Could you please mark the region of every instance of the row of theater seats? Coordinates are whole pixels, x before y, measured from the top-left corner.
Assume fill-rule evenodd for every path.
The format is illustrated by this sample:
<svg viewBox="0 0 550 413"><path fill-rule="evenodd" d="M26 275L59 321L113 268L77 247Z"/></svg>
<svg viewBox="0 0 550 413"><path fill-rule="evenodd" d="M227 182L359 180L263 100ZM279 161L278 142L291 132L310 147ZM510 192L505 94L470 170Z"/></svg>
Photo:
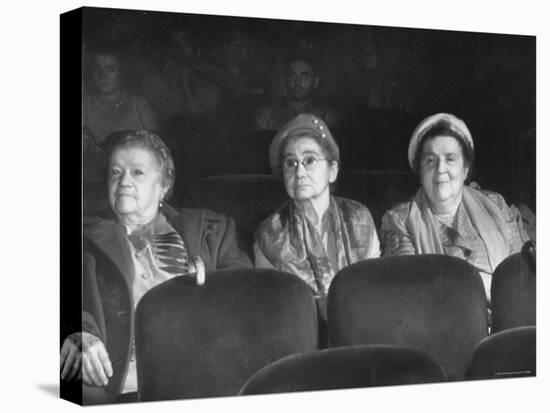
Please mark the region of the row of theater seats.
<svg viewBox="0 0 550 413"><path fill-rule="evenodd" d="M180 121L165 125L162 135L170 148L175 160L178 177L175 190L177 199L185 195L188 182L192 183L209 176L242 174L251 175L264 175L271 174L268 157L269 146L277 130L252 131L245 131L238 129L231 133L220 129L215 123L203 121L198 122ZM340 147L341 159L340 170L345 173L364 170L410 171L406 154L410 136L420 117L416 117L399 111L387 110L361 110L355 117L343 123L341 127L332 129L333 134ZM535 159L533 153L523 153L529 149L527 142L517 144L516 153L517 161L510 159L510 155L499 154L501 150L512 151L505 145L499 147L479 139L476 143L476 159L473 179L480 183L482 187L499 192L510 202L527 204L534 212L535 206Z"/></svg>
<svg viewBox="0 0 550 413"><path fill-rule="evenodd" d="M192 170L197 172L209 170L211 174L260 173L269 173L268 152L270 143L278 130L255 130L254 123L247 126L234 124L226 127L211 119L193 118L175 118L165 121L161 126L161 135L172 151L181 155L194 154L193 163L188 165L187 173ZM402 111L389 109L376 109L361 107L348 119L344 119L339 127L331 127L332 134L339 145L344 168L348 170L361 169L389 169L408 170L406 150L410 136L420 118Z"/></svg>
<svg viewBox="0 0 550 413"><path fill-rule="evenodd" d="M494 273L492 290L494 323L492 335L488 336L488 310L483 285L476 269L461 259L440 255L427 255L377 258L354 264L340 271L332 281L327 304L328 348L321 350L317 316L314 296L308 286L295 275L267 269L225 270L208 273L205 285L198 286L191 276L178 277L151 289L141 300L136 310L135 331L139 400L154 400L387 385L505 377L531 376L536 374L535 321L535 273L524 255L516 254L503 262Z"/></svg>
<svg viewBox="0 0 550 413"><path fill-rule="evenodd" d="M254 231L258 225L288 199L283 183L272 175L223 175L205 178L198 181L188 189L178 201L179 206L195 208L206 208L227 214L235 219L238 231L243 241L245 250L250 253L252 249ZM334 194L355 200L367 206L371 213L378 229L383 213L397 203L407 200L413 196L419 186L418 177L412 173L401 171L360 171L340 175Z"/></svg>
<svg viewBox="0 0 550 413"><path fill-rule="evenodd" d="M209 209L227 214L235 219L238 231L243 241L245 250L250 253L252 250L253 234L258 225L288 199L283 183L272 175L258 175L239 174L212 176L188 183L183 193L176 194L176 205L184 207ZM392 207L411 198L416 192L420 185L418 176L412 172L391 170L367 170L341 173L333 194L355 200L368 207L378 229L384 212ZM499 191L499 185L495 188L484 184L488 180L483 180L479 182L483 188ZM501 181L497 175L494 180Z"/></svg>

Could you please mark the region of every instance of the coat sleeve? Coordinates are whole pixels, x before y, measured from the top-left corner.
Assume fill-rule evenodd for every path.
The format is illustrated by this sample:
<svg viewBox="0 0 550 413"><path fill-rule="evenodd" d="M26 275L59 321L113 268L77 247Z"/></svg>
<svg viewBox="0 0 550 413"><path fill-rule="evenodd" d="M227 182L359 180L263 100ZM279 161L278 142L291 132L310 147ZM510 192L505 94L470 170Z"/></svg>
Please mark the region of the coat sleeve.
<svg viewBox="0 0 550 413"><path fill-rule="evenodd" d="M385 213L382 219L380 233L382 245L382 256L401 255L413 255L417 253L412 236L408 232L405 224L408 211L407 204L402 204L390 210Z"/></svg>
<svg viewBox="0 0 550 413"><path fill-rule="evenodd" d="M104 319L104 315L101 298L96 280L96 261L94 255L87 251L84 251L83 260L83 283L82 324L82 331L87 332L96 336L106 343L106 331Z"/></svg>
<svg viewBox="0 0 550 413"><path fill-rule="evenodd" d="M495 192L485 190L481 190L481 192L497 205L501 212L506 225L507 239L510 249L509 253L512 254L520 251L524 243L528 241L529 237L525 229L524 229L522 216L518 208L514 205L509 206L501 195Z"/></svg>
<svg viewBox="0 0 550 413"><path fill-rule="evenodd" d="M215 269L246 268L252 268L252 264L247 254L243 252L239 246L237 235L236 226L234 220L223 215L220 215L216 222L211 226L212 230L207 236L207 242L209 245L209 250L217 255L214 257L215 265ZM213 246L217 243L217 248Z"/></svg>
<svg viewBox="0 0 550 413"><path fill-rule="evenodd" d="M262 251L258 243L259 242L255 242L253 247L254 253L254 264L255 268L264 268L273 269L275 268L271 262L265 256Z"/></svg>

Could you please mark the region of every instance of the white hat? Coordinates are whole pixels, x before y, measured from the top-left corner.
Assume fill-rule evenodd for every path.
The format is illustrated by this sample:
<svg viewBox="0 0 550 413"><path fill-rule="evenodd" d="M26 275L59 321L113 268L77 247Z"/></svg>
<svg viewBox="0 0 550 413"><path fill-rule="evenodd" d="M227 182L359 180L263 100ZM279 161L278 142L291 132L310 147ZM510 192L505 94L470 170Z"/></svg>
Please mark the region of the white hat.
<svg viewBox="0 0 550 413"><path fill-rule="evenodd" d="M473 140L469 130L464 121L451 114L445 113L439 113L428 117L421 121L414 131L410 140L408 151L408 158L410 167L415 171L414 162L414 158L417 151L418 144L419 144L426 133L436 125L443 124L458 134L469 149L470 148L473 152L474 146Z"/></svg>

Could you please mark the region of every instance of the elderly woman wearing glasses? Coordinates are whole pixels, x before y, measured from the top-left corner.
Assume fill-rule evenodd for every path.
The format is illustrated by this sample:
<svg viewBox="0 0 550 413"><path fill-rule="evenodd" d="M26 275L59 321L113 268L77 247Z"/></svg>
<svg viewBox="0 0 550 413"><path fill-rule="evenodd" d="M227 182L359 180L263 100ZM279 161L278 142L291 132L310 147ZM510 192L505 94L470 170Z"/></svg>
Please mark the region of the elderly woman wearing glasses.
<svg viewBox="0 0 550 413"><path fill-rule="evenodd" d="M428 254L432 253L456 256L466 260L479 269L489 300L490 294L491 275L498 264L506 257L521 250L522 244L529 239L523 228L520 214L516 207L509 207L501 196L497 193L476 189L474 185L464 185L472 171L474 154L474 143L468 127L463 121L451 114L439 113L424 119L413 132L408 149L409 166L420 175L421 187L413 199L390 210L383 217L381 227L384 255Z"/></svg>
<svg viewBox="0 0 550 413"><path fill-rule="evenodd" d="M379 256L379 243L374 222L368 209L360 203L351 200L330 196L330 186L336 181L339 169L339 149L330 131L321 119L309 114L300 114L284 126L273 139L269 152L271 168L276 176L282 178L290 200L284 204L261 224L255 233L255 263L257 267L273 267L279 270L293 273L305 281L319 298L325 298L330 284L336 272L348 265L369 258Z"/></svg>

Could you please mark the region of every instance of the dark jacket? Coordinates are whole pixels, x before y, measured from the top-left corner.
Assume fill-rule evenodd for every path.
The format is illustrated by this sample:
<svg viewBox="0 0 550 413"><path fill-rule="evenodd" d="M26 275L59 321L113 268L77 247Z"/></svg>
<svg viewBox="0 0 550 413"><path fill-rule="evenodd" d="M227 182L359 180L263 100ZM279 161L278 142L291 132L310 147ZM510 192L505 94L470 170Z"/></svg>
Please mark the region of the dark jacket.
<svg viewBox="0 0 550 413"><path fill-rule="evenodd" d="M84 231L83 276L83 307L82 330L98 336L105 345L113 367L113 374L106 389L108 393L115 395L120 393L129 363L131 342L133 336L134 314L134 305L131 291L134 277L134 266L123 228L113 219L92 218L86 220ZM247 268L252 266L250 260L238 247L234 221L222 214L200 209L184 209L177 211L166 205L162 211L170 223L185 241L190 256L200 256L203 260L207 272L215 269L232 268Z"/></svg>

